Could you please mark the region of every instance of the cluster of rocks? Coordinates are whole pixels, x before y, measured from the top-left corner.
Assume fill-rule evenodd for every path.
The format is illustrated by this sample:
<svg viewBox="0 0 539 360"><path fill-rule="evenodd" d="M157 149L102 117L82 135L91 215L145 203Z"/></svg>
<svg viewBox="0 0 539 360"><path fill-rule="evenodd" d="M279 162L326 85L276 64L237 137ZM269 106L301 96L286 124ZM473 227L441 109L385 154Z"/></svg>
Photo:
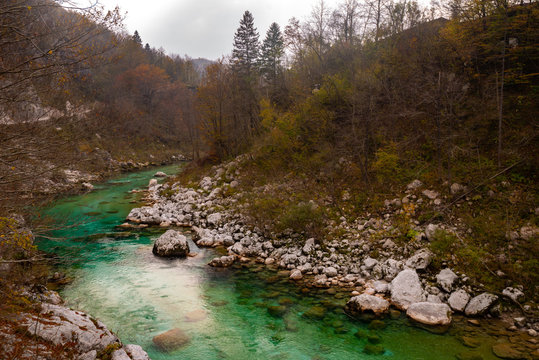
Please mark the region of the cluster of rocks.
<svg viewBox="0 0 539 360"><path fill-rule="evenodd" d="M113 360L149 360L148 354L138 345L131 344L123 345L115 334L114 334L101 322L80 311L73 310L63 305L62 299L56 292L40 288L40 290L25 291L21 294L38 304L38 311L19 314L15 332L7 322L0 327L1 351L6 355L23 349L23 355L17 352L16 358L40 359L63 358L82 360L95 360L107 353L111 354ZM24 336L29 336L36 341L36 346L27 346L28 338ZM63 354L58 353L58 349L62 349ZM24 328L25 334L20 330Z"/></svg>
<svg viewBox="0 0 539 360"><path fill-rule="evenodd" d="M499 313L498 296L482 292L480 287L473 287L467 276L446 268L433 275L428 269L435 255L429 249L429 242L434 241L440 232L453 233L459 230L455 227L433 223L423 226L410 219L410 225L414 239L403 246L397 246L392 239L398 232L393 221L396 215L414 211L414 207L428 201L433 206L441 206L443 199L436 191L422 190L423 184L417 180L409 184L404 197L386 202L386 213L379 218L374 216L349 222L343 217L340 224L330 224L330 229L341 234L340 239L323 244L313 238L302 240L302 236L290 230L275 234L246 226L247 221L236 211L238 196L227 196L238 184L238 164L243 160L239 158L217 168L213 177L205 177L193 188L182 187L178 182L173 185L150 183L148 198L154 205L133 209L127 218L130 222L163 226L191 226L196 245L204 247L225 246L229 255L216 258L209 262L211 266L226 267L238 260L254 259L256 262L289 270L291 280L307 282L313 286L322 287L339 286L352 288L354 297L349 301L347 308L351 313L369 311L379 314L387 312L390 304L404 311L414 320L429 325L448 325L451 321L451 312L458 312L470 316ZM464 192L466 187L454 183L450 188L453 195ZM515 290L505 289L503 295L510 298L518 295L513 295ZM371 256L373 252L377 253L376 259Z"/></svg>

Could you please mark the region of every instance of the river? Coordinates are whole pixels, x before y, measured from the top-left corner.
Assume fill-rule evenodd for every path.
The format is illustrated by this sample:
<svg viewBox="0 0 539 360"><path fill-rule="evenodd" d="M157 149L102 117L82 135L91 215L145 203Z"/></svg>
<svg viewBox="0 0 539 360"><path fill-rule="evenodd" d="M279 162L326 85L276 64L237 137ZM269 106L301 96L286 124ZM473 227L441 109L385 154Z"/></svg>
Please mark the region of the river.
<svg viewBox="0 0 539 360"><path fill-rule="evenodd" d="M101 320L126 343L140 344L154 360L185 359L339 359L411 359L415 360L450 359L475 354L484 359L498 359L491 353L491 346L497 339L490 335L495 325L480 328L467 324L465 319L457 319L447 333L439 335L414 326L401 314L398 318L376 321L351 319L344 314L343 307L349 297L348 293L301 288L291 283L285 274L268 270L260 266L223 269L212 268L206 265L217 254L215 249L198 249L191 240L189 245L199 254L192 258L171 260L154 257L151 250L153 242L165 229L119 230L116 226L122 223L131 208L140 205L140 194L129 191L144 188L157 170L171 175L179 170L179 166L168 166L124 175L99 185L91 193L63 198L43 210L43 214L52 217L63 229L50 233L57 239L38 239L39 249L58 255L58 268L74 280L59 291L69 306L85 311ZM189 344L171 353L162 353L152 345L152 336L177 327L186 332L191 339ZM373 343L384 350L384 355L369 355L365 351L377 349ZM474 348L463 346L462 336L472 337Z"/></svg>

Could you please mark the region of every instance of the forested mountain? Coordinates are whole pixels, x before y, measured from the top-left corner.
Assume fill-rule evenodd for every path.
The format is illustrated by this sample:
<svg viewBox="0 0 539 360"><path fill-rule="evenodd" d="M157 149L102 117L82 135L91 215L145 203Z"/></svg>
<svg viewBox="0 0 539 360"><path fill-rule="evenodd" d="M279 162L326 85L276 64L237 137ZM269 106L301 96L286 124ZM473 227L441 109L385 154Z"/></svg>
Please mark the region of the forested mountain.
<svg viewBox="0 0 539 360"><path fill-rule="evenodd" d="M105 12L97 5L83 9L50 0L7 0L0 5L0 17L2 24L0 31L0 129L3 146L0 150L0 187L2 194L1 207L7 209L18 207L16 199L32 199L39 193L55 193L56 183L61 187L72 180L63 170L73 170L99 174L120 166L121 162L159 162L181 151L190 149L195 130L191 124L193 115L189 105L192 100L192 92L186 87L198 84L200 75L191 61L142 44L140 34L129 35L123 30L121 10Z"/></svg>

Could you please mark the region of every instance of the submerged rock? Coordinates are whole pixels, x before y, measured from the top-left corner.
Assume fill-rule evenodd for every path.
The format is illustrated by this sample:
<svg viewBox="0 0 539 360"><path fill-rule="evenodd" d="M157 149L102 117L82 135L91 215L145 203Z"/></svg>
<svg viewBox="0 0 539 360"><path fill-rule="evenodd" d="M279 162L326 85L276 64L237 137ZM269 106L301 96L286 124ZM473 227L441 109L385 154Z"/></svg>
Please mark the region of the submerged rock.
<svg viewBox="0 0 539 360"><path fill-rule="evenodd" d="M163 257L186 257L189 252L189 248L188 243L186 237L177 231L173 230L168 230L156 240L154 244L153 250L153 254Z"/></svg>
<svg viewBox="0 0 539 360"><path fill-rule="evenodd" d="M167 177L167 174L161 171L157 172L154 175L154 177Z"/></svg>
<svg viewBox="0 0 539 360"><path fill-rule="evenodd" d="M209 264L210 266L217 267L227 267L233 264L235 260L235 256L233 255L228 255L230 256L225 256L217 257L211 260Z"/></svg>
<svg viewBox="0 0 539 360"><path fill-rule="evenodd" d="M405 269L399 273L391 283L391 301L398 309L406 310L411 304L424 301L425 298L422 286L418 276L415 270Z"/></svg>
<svg viewBox="0 0 539 360"><path fill-rule="evenodd" d="M366 311L370 311L376 314L380 314L385 313L389 310L390 305L388 301L380 297L366 294L362 294L351 298L346 305L348 311L352 313L361 313Z"/></svg>
<svg viewBox="0 0 539 360"><path fill-rule="evenodd" d="M446 304L435 303L425 302L418 302L410 305L407 310L407 315L414 320L423 324L428 325L436 326L437 325L443 326L451 324L451 311L450 307Z"/></svg>
<svg viewBox="0 0 539 360"><path fill-rule="evenodd" d="M190 339L188 335L185 332L178 328L175 328L161 334L155 336L152 340L154 345L161 351L166 352L170 352L179 348L189 343Z"/></svg>
<svg viewBox="0 0 539 360"><path fill-rule="evenodd" d="M493 353L497 356L503 359L514 359L518 360L523 359L527 359L528 357L521 353L519 350L515 349L514 345L510 343L498 343L500 344L493 345L492 348Z"/></svg>

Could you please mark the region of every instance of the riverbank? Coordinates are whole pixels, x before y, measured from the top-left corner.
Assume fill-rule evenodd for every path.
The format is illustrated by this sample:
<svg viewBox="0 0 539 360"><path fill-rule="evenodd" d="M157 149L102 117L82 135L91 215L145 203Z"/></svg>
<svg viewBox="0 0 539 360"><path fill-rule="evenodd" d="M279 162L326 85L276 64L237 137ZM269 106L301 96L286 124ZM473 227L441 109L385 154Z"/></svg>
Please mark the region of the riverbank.
<svg viewBox="0 0 539 360"><path fill-rule="evenodd" d="M251 222L242 213L242 194L237 189L242 158L211 169L211 173L189 189L174 181L163 185L150 184L148 199L154 205L132 210L127 219L136 224L158 225L165 228L172 226L192 226L194 238L198 246L226 247L229 255L212 260L210 264L216 266L227 266L235 261L259 263L288 270L289 276L303 286L324 288L341 287L348 289L353 296L347 308L350 313L374 310L360 301L386 298L389 302L382 312L389 312L389 304L408 313L410 317L420 322L435 324L437 320L426 319L434 307L436 319L452 312L472 317L498 317L504 320L507 331L521 331L524 343L535 344L538 327L536 315L537 309L532 297L523 293L521 286L507 287L496 293L490 292L476 280L448 267L446 263L434 264L436 257L431 248L432 244L449 235L456 240L464 229L456 225L441 223L420 224L414 217L413 210L425 203L441 207L444 197L417 181L410 183L403 198L389 199L385 204L386 212L380 216L365 214L369 218L359 218L349 221L345 218L338 223L331 224L329 234L338 234L332 238L305 239L305 235L291 230L270 234L263 230L247 225ZM396 243L397 223L403 215L412 226L411 241L403 245ZM465 190L457 185L451 187L464 194ZM524 236L528 230L524 228L518 236ZM527 353L523 348L516 353ZM409 306L417 303L411 312Z"/></svg>
<svg viewBox="0 0 539 360"><path fill-rule="evenodd" d="M2 277L0 284L2 304L0 308L0 318L2 326L0 332L3 354L11 354L6 358L38 358L71 359L75 358L88 359L109 359L115 350L122 350L117 353L122 355L123 347L117 336L109 331L99 320L91 320L92 325L88 321L91 317L87 313L77 310L71 310L57 293L48 290L46 286L62 288L74 280L53 268L51 264L61 262L54 248L48 249L36 248L36 240L30 226L20 215L14 219L0 218L1 251L0 270ZM40 231L40 235L52 236L60 244L67 241L76 228L85 228L92 225L91 217L96 213L88 210L85 218L78 217L69 223L69 214L65 214L60 218L51 217L54 223L48 222L47 235ZM136 346L129 346L129 351L133 352L132 359L146 359L135 354L143 354ZM133 207L138 198L134 196L123 205L127 209ZM73 191L81 196L95 197L94 191ZM95 191L99 192L104 183L96 183ZM128 179L123 186L131 190L131 183ZM137 178L138 173L129 173L124 176ZM174 168L169 166L157 168L168 171ZM150 178L156 170L146 170ZM49 215L40 214L41 217L49 218ZM142 164L139 166L149 166L152 164ZM113 185L115 180L110 180Z"/></svg>

